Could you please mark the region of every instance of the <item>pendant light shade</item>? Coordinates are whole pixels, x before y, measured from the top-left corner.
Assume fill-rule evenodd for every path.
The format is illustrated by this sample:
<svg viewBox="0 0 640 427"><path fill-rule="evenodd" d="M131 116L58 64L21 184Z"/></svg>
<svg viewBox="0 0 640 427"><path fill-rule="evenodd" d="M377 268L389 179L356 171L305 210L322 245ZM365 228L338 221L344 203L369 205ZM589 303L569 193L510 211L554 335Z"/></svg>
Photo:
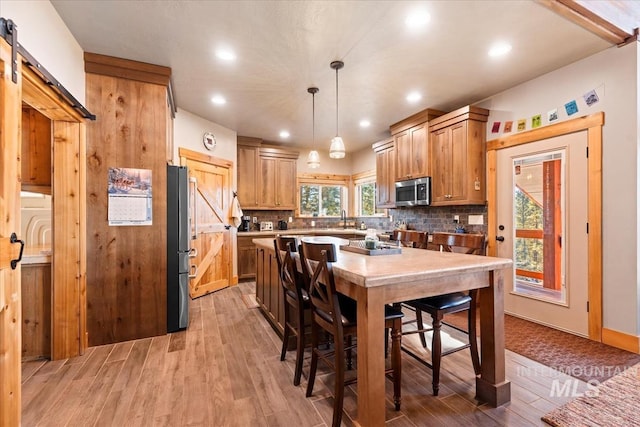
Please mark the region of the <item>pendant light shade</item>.
<svg viewBox="0 0 640 427"><path fill-rule="evenodd" d="M331 141L329 157L337 159L345 157L345 146L343 141L338 132L338 70L344 67L344 63L341 61L333 61L330 65L331 68L336 70L336 135Z"/></svg>
<svg viewBox="0 0 640 427"><path fill-rule="evenodd" d="M311 87L306 90L312 94L312 146L314 149L310 151L308 155L307 162L308 167L315 169L320 166L319 152L315 150L315 94L320 90L315 87Z"/></svg>

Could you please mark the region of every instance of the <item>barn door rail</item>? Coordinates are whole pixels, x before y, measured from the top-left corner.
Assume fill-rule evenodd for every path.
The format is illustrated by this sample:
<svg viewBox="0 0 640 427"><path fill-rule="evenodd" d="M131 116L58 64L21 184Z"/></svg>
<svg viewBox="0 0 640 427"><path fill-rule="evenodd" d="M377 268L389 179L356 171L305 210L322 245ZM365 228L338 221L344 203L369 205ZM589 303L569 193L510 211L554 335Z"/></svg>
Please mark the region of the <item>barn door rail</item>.
<svg viewBox="0 0 640 427"><path fill-rule="evenodd" d="M36 73L46 84L54 89L69 105L80 113L83 118L95 120L96 116L90 112L40 63L18 42L18 36L17 25L10 19L0 18L0 35L12 48L12 81L17 84L18 66L17 54L21 55L23 59L23 63Z"/></svg>

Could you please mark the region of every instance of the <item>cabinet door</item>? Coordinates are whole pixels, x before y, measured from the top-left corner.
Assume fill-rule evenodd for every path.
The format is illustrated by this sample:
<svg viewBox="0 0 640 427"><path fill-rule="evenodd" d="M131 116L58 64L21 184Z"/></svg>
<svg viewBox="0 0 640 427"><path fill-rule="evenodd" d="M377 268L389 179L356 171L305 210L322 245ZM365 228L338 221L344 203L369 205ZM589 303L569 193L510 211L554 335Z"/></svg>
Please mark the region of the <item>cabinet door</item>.
<svg viewBox="0 0 640 427"><path fill-rule="evenodd" d="M466 189L469 176L469 172L467 169L467 122L466 121L450 126L450 132L449 153L450 157L449 182L449 196L448 200L453 201L466 200Z"/></svg>
<svg viewBox="0 0 640 427"><path fill-rule="evenodd" d="M410 148L410 169L409 173L412 179L429 176L429 161L428 138L428 132L427 125L423 124L412 128L409 130Z"/></svg>
<svg viewBox="0 0 640 427"><path fill-rule="evenodd" d="M263 309L265 305L265 280L264 249L257 248L255 254L256 252L256 300Z"/></svg>
<svg viewBox="0 0 640 427"><path fill-rule="evenodd" d="M260 157L260 175L259 173L260 181L257 185L259 189L259 204L261 208L270 207L276 207L277 169L277 159L268 157Z"/></svg>
<svg viewBox="0 0 640 427"><path fill-rule="evenodd" d="M396 151L396 169L395 180L398 181L409 179L411 178L411 145L410 136L408 131L405 131L398 134L394 135L394 139Z"/></svg>
<svg viewBox="0 0 640 427"><path fill-rule="evenodd" d="M237 256L238 262L238 279L251 279L256 278L256 248L252 241L252 237L239 237L237 238L238 244L238 252Z"/></svg>
<svg viewBox="0 0 640 427"><path fill-rule="evenodd" d="M449 128L443 128L431 133L431 149L432 203L447 201L450 193L449 181L451 166L450 143L450 135L451 133Z"/></svg>
<svg viewBox="0 0 640 427"><path fill-rule="evenodd" d="M258 151L257 147L241 146L237 146L237 165L238 169L237 174L238 198L240 203L243 208L248 208L258 206L258 187L256 184L256 179L258 168Z"/></svg>
<svg viewBox="0 0 640 427"><path fill-rule="evenodd" d="M395 148L389 148L376 153L376 208L384 208L395 207Z"/></svg>
<svg viewBox="0 0 640 427"><path fill-rule="evenodd" d="M289 209L294 210L296 206L296 160L290 159L278 159L277 173L276 200L276 207L279 209Z"/></svg>
<svg viewBox="0 0 640 427"><path fill-rule="evenodd" d="M269 271L269 280L268 284L269 290L269 300L268 304L269 310L269 316L277 325L278 321L279 303L281 291L280 288L280 283L278 275L277 261L275 259L275 251L265 251L265 265L268 261Z"/></svg>

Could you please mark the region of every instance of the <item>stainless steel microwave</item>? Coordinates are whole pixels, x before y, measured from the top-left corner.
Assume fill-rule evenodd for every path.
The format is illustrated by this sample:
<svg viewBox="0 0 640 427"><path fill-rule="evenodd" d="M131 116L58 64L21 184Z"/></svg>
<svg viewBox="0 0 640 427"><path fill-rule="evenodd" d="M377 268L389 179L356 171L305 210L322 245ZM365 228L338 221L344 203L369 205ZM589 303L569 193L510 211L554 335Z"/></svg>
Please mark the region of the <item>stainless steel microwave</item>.
<svg viewBox="0 0 640 427"><path fill-rule="evenodd" d="M395 183L396 201L396 206L419 206L430 205L431 195L431 177L425 177L423 178L397 182Z"/></svg>

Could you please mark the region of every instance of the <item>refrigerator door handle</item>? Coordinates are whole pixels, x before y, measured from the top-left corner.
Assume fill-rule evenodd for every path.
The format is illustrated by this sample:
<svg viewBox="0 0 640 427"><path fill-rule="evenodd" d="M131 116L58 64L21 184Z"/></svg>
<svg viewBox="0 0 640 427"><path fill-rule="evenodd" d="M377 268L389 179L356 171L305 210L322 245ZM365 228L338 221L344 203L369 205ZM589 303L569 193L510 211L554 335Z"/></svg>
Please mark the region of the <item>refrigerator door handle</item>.
<svg viewBox="0 0 640 427"><path fill-rule="evenodd" d="M189 258L194 258L198 256L197 248L191 248L188 254Z"/></svg>
<svg viewBox="0 0 640 427"><path fill-rule="evenodd" d="M196 278L197 276L197 269L198 271L197 265L191 265L190 267L191 273L187 276L191 279Z"/></svg>
<svg viewBox="0 0 640 427"><path fill-rule="evenodd" d="M194 176L189 178L190 183L193 183L193 213L192 217L193 225L193 231L192 240L196 240L198 232L197 229L198 228L197 221L197 195L198 189L197 180Z"/></svg>

